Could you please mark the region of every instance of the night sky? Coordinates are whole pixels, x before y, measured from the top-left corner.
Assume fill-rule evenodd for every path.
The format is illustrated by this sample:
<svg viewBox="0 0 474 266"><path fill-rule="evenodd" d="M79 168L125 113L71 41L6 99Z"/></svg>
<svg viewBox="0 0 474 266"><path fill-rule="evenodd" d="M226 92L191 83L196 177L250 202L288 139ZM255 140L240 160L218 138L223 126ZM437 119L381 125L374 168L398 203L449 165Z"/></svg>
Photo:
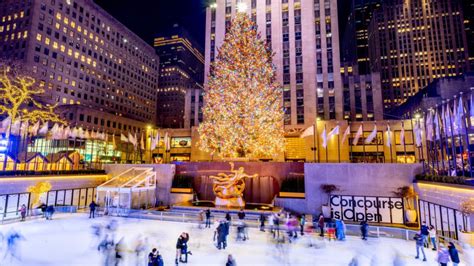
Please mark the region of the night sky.
<svg viewBox="0 0 474 266"><path fill-rule="evenodd" d="M205 8L208 0L115 0L96 0L94 1L102 7L119 21L151 45L153 44L153 38L166 30L176 23L187 29L201 47L204 47L205 23Z"/></svg>

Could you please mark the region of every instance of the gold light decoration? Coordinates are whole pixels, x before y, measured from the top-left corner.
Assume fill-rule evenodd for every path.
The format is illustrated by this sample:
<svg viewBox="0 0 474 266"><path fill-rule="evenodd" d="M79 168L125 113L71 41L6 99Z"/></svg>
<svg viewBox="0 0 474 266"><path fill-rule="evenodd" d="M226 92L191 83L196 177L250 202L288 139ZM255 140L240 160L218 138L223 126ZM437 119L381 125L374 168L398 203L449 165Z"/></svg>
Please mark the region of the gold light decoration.
<svg viewBox="0 0 474 266"><path fill-rule="evenodd" d="M208 84L204 96L205 105L203 109L204 122L200 124L198 131L200 136L199 148L223 158L271 158L283 150L284 142L282 95L282 88L275 80L275 74L272 62L272 53L258 34L255 23L244 13L237 13L225 37L224 41L212 66Z"/></svg>
<svg viewBox="0 0 474 266"><path fill-rule="evenodd" d="M55 106L45 105L37 101L35 98L45 93L45 91L35 85L36 83L34 78L19 73L12 67L6 64L0 64L0 114L6 114L10 117L12 122L19 120L22 122L34 123L38 121L44 122L49 121L56 122L64 124L64 122L54 111Z"/></svg>
<svg viewBox="0 0 474 266"><path fill-rule="evenodd" d="M237 207L244 207L245 203L243 199L243 193L245 189L245 178L254 178L258 176L258 174L250 175L244 173L244 168L239 166L238 170L234 170L234 163L231 162L231 174L220 173L215 176L209 176L213 181L213 191L216 197L215 204L216 206Z"/></svg>
<svg viewBox="0 0 474 266"><path fill-rule="evenodd" d="M27 192L30 192L32 196L32 200L31 207L34 207L38 205L40 200L40 195L43 193L49 192L50 191L52 187L51 183L50 183L46 181L35 183L37 184L33 186L29 186L27 189Z"/></svg>

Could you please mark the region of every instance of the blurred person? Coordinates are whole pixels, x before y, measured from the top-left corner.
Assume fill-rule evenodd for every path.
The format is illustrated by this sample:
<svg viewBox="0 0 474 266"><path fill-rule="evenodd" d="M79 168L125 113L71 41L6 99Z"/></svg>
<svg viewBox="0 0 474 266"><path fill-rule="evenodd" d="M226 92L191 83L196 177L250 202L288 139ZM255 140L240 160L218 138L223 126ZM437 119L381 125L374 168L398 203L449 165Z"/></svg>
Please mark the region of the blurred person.
<svg viewBox="0 0 474 266"><path fill-rule="evenodd" d="M450 260L450 254L448 250L444 245L445 244L440 243L437 255L437 259L436 260L439 264L441 266L447 266Z"/></svg>
<svg viewBox="0 0 474 266"><path fill-rule="evenodd" d="M235 261L235 260L231 254L229 254L227 259L226 266L235 266L237 265Z"/></svg>
<svg viewBox="0 0 474 266"><path fill-rule="evenodd" d="M21 257L18 249L19 243L19 241L23 240L27 240L20 233L13 229L9 229L11 230L5 235L6 243L6 251L2 261L6 262L8 257L10 258L10 262L14 259L21 261Z"/></svg>
<svg viewBox="0 0 474 266"><path fill-rule="evenodd" d="M96 208L99 206L94 202L96 201L92 201L89 205L90 210L89 217L90 218L95 218L95 214Z"/></svg>
<svg viewBox="0 0 474 266"><path fill-rule="evenodd" d="M261 232L265 232L264 227L265 229L265 222L266 218L264 213L263 211L260 215L259 219L260 225L260 230Z"/></svg>
<svg viewBox="0 0 474 266"><path fill-rule="evenodd" d="M453 264L453 266L458 266L460 262L459 254L458 251L455 246L453 242L449 242L448 246L448 250L450 257L451 260Z"/></svg>
<svg viewBox="0 0 474 266"><path fill-rule="evenodd" d="M423 223L420 228L420 234L423 239L425 247L429 247L428 239L429 235L429 227L427 226L425 221L423 221Z"/></svg>
<svg viewBox="0 0 474 266"><path fill-rule="evenodd" d="M324 228L325 222L323 214L320 214L318 220L318 226L320 230L320 236L323 237L324 237Z"/></svg>
<svg viewBox="0 0 474 266"><path fill-rule="evenodd" d="M361 226L360 227L362 240L367 240L368 234L368 225L367 220L366 222L365 220L360 223Z"/></svg>
<svg viewBox="0 0 474 266"><path fill-rule="evenodd" d="M238 213L238 216L239 220L244 220L246 215L245 214L244 210L243 209L242 207Z"/></svg>
<svg viewBox="0 0 474 266"><path fill-rule="evenodd" d="M336 219L335 223L336 225L336 236L337 240L341 240L339 241L345 240L346 231L346 227L344 221L339 219Z"/></svg>
<svg viewBox="0 0 474 266"><path fill-rule="evenodd" d="M300 235L302 236L304 235L304 231L306 222L306 217L304 213L303 213L300 218L299 220L300 228Z"/></svg>
<svg viewBox="0 0 474 266"><path fill-rule="evenodd" d="M211 212L209 208L206 211L205 215L206 217L206 221L205 228L210 228L211 226Z"/></svg>
<svg viewBox="0 0 474 266"><path fill-rule="evenodd" d="M188 254L191 255L193 254L188 250L188 248L189 234L185 232L182 232L180 236L178 238L176 246L176 256L175 263L178 264L178 261L183 263L187 263L188 259ZM182 255L184 255L184 260L182 259Z"/></svg>
<svg viewBox="0 0 474 266"><path fill-rule="evenodd" d="M53 215L55 211L55 209L53 205L49 205L48 207L47 205L46 212L46 219L51 220L52 220Z"/></svg>

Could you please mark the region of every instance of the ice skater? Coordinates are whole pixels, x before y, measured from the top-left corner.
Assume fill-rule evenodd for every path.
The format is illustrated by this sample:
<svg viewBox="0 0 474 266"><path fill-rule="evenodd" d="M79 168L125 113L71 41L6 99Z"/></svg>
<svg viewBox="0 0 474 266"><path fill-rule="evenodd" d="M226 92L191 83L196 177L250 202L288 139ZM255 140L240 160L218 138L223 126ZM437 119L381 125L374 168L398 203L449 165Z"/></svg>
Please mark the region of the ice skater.
<svg viewBox="0 0 474 266"><path fill-rule="evenodd" d="M22 204L22 205L19 210L21 215L21 221L25 221L27 209L25 204Z"/></svg>
<svg viewBox="0 0 474 266"><path fill-rule="evenodd" d="M229 254L227 259L226 266L235 266L237 265L235 261L235 260L231 254Z"/></svg>
<svg viewBox="0 0 474 266"><path fill-rule="evenodd" d="M237 235L236 240L238 241L243 240L241 241L245 241L249 239L248 236L246 228L246 225L244 221L240 220L237 223Z"/></svg>
<svg viewBox="0 0 474 266"><path fill-rule="evenodd" d="M300 229L300 235L302 236L304 235L304 231L306 222L306 218L304 213L299 217Z"/></svg>
<svg viewBox="0 0 474 266"><path fill-rule="evenodd" d="M153 247L152 252L149 253L148 258L148 266L163 266L164 264L162 256L160 255L158 250L155 247L154 249Z"/></svg>
<svg viewBox="0 0 474 266"><path fill-rule="evenodd" d="M175 264L177 265L180 263L178 262L187 263L188 259L188 254L191 255L193 254L188 250L189 233L183 232L178 238L176 246L176 255ZM182 259L182 255L184 255L184 260Z"/></svg>
<svg viewBox="0 0 474 266"><path fill-rule="evenodd" d="M211 212L209 208L206 211L205 215L206 217L206 221L205 228L211 228Z"/></svg>
<svg viewBox="0 0 474 266"><path fill-rule="evenodd" d="M244 220L246 215L245 214L244 209L243 211L242 207L238 213L238 216L239 220Z"/></svg>
<svg viewBox="0 0 474 266"><path fill-rule="evenodd" d="M259 219L260 223L260 230L261 232L265 232L265 222L266 218L264 213L262 212L260 215Z"/></svg>
<svg viewBox="0 0 474 266"><path fill-rule="evenodd" d="M47 205L46 212L46 219L48 220L52 220L53 215L55 211L55 209L53 205L49 205L48 207Z"/></svg>
<svg viewBox="0 0 474 266"><path fill-rule="evenodd" d="M135 250L134 250L136 258L137 264L138 266L143 264L144 261L145 251L147 248L147 239L142 237L143 236L138 236L135 246Z"/></svg>
<svg viewBox="0 0 474 266"><path fill-rule="evenodd" d="M448 247L448 252L450 256L450 258L453 264L453 266L458 266L460 262L459 254L458 251L455 246L453 242L449 242Z"/></svg>
<svg viewBox="0 0 474 266"><path fill-rule="evenodd" d="M89 215L89 219L91 218L95 218L95 214L96 208L97 207L99 206L94 202L96 201L92 201L89 205L90 211Z"/></svg>
<svg viewBox="0 0 474 266"><path fill-rule="evenodd" d="M216 246L219 250L221 249L225 249L226 247L226 226L224 221L221 221L217 227L214 236L215 240L217 240L217 244Z"/></svg>
<svg viewBox="0 0 474 266"><path fill-rule="evenodd" d="M323 214L320 214L318 220L318 226L320 230L320 237L324 237L324 228L325 222Z"/></svg>
<svg viewBox="0 0 474 266"><path fill-rule="evenodd" d="M25 240L25 238L18 232L13 229L11 229L9 233L5 236L7 244L6 251L6 252L3 258L3 261L6 262L8 258L11 263L14 259L21 261L21 257L19 252L18 249L19 241L21 240Z"/></svg>
<svg viewBox="0 0 474 266"><path fill-rule="evenodd" d="M367 240L368 232L368 225L367 220L366 222L365 220L360 223L360 227L362 240Z"/></svg>
<svg viewBox="0 0 474 266"><path fill-rule="evenodd" d="M437 261L440 265L441 266L447 266L450 261L450 255L448 249L443 245L445 244L440 243L439 245L439 249L437 255Z"/></svg>
<svg viewBox="0 0 474 266"><path fill-rule="evenodd" d="M335 222L336 226L336 236L337 240L341 240L339 241L345 240L345 236L346 228L345 224L342 220L338 219L337 218Z"/></svg>
<svg viewBox="0 0 474 266"><path fill-rule="evenodd" d="M102 253L104 258L104 264L105 266L109 266L114 265L116 255L114 251L114 240L112 236L107 235L106 234L104 238L98 246L98 251Z"/></svg>
<svg viewBox="0 0 474 266"><path fill-rule="evenodd" d="M416 242L416 255L415 259L418 259L420 254L420 249L423 256L423 261L427 261L426 256L424 249L424 239L420 234L416 234L414 238L414 239Z"/></svg>

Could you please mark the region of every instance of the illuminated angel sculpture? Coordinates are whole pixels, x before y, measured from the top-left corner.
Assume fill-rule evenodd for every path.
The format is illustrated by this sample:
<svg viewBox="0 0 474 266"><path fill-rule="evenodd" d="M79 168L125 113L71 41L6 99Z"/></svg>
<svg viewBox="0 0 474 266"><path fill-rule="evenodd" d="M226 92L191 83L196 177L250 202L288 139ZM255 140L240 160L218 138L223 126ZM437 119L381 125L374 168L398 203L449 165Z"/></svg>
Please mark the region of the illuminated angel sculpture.
<svg viewBox="0 0 474 266"><path fill-rule="evenodd" d="M230 169L231 174L220 173L215 176L209 176L213 181L213 190L216 197L215 202L216 206L239 207L244 207L245 203L243 199L243 192L245 189L245 178L253 178L258 176L258 174L250 175L244 173L244 167L239 167L236 171L234 168L234 163L230 162L231 170Z"/></svg>

